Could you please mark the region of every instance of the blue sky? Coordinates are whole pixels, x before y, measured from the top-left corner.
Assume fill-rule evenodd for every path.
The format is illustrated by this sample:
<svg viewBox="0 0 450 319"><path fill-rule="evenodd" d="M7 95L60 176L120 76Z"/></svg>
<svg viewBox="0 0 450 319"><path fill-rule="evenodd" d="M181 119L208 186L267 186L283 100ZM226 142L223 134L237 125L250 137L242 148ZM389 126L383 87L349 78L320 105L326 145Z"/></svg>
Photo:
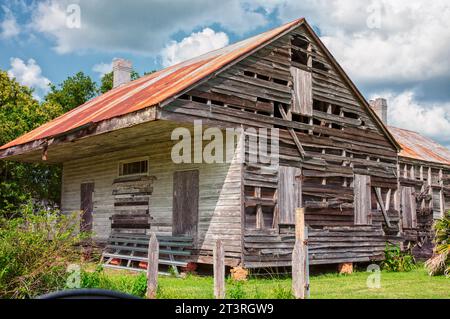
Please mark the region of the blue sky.
<svg viewBox="0 0 450 319"><path fill-rule="evenodd" d="M138 73L155 70L256 34L303 16L310 22L339 62L368 99L379 96L388 98L389 105L388 122L393 125L418 131L450 147L450 2L445 0L399 0L395 1L381 0L219 0L130 0L126 1L112 0L2 0L0 8L0 67L23 84L35 88L36 96L43 97L49 82L58 83L81 70L99 81L102 72L107 71L113 58L122 57L131 60Z"/></svg>

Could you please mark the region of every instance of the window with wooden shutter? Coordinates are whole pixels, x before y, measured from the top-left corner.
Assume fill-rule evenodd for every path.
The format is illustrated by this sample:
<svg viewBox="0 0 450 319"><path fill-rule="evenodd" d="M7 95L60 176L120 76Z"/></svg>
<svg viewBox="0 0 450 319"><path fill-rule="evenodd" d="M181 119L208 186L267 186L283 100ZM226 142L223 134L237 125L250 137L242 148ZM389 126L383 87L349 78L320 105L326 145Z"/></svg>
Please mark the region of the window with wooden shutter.
<svg viewBox="0 0 450 319"><path fill-rule="evenodd" d="M313 107L312 84L312 73L295 67L291 67L291 73L293 80L293 94L292 113L298 114L306 116L313 116Z"/></svg>
<svg viewBox="0 0 450 319"><path fill-rule="evenodd" d="M371 180L370 176L364 175L359 175L355 174L354 177L354 205L355 221L355 225L372 225L371 206Z"/></svg>
<svg viewBox="0 0 450 319"><path fill-rule="evenodd" d="M295 224L295 209L302 206L301 199L301 181L300 177L301 173L301 169L294 167L280 166L279 171L278 194L278 201L280 224Z"/></svg>
<svg viewBox="0 0 450 319"><path fill-rule="evenodd" d="M417 228L417 223L416 204L415 191L413 187L402 187L401 194L401 204L402 214L403 228Z"/></svg>

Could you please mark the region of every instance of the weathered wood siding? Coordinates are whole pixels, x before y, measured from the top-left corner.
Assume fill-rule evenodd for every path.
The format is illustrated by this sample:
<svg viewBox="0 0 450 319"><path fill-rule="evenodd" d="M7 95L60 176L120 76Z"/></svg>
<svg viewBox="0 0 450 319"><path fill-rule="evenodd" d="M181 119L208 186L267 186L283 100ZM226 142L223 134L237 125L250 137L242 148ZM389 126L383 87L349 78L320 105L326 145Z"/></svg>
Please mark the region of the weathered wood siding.
<svg viewBox="0 0 450 319"><path fill-rule="evenodd" d="M399 239L399 212L394 205L393 196L397 189L396 165L397 161L397 151L348 83L306 29L302 27L277 40L185 94L158 112L157 117L162 119L187 121L201 117L211 125L279 129L280 165L301 169L302 191L302 201L306 209L306 224L315 229L336 227L340 232L357 232L362 227L355 225L353 180L355 174L368 176L371 180L370 194L366 194L371 205L365 205L366 213L371 219L368 227L373 227L374 233L368 233L366 245L352 244L350 237L346 243L359 248L358 252L346 255L330 238L330 250L336 249L335 254L316 254L315 263L335 262L339 260L355 261L359 251L365 260L381 258L379 252L372 251L369 238L375 238L382 242L389 237L395 240ZM280 203L279 175L279 170L264 162L252 163L247 159L256 152L246 145L246 162L243 169L243 204L244 264L252 267L278 265L281 259L279 248L284 245L280 237L280 230L289 212L279 210L292 206ZM313 244L316 233L312 230L310 240ZM254 137L250 134L245 134L246 142ZM376 187L381 195L375 196ZM332 257L341 254L342 258ZM386 230L386 224L392 225ZM383 199L383 206L378 202ZM286 261L291 257L285 255Z"/></svg>
<svg viewBox="0 0 450 319"><path fill-rule="evenodd" d="M123 151L107 153L97 156L64 163L63 174L62 199L62 208L64 212L78 211L80 207L80 183L95 182L93 218L93 230L96 238L104 240L109 236L111 224L110 218L114 212L113 181L117 178L119 161L145 156L149 156L149 175L155 177L149 206L150 214L152 218L152 230L156 230L158 234L172 234L173 176L176 171L195 169L199 170L199 213L197 253L207 259L212 256L212 249L216 239L220 239L224 242L227 258L238 258L241 254L241 166L235 156L231 164L174 164L171 159L171 148L174 143L170 139L170 133L161 122L154 127L154 135L159 137L153 139L151 143ZM137 207L128 206L127 209L141 209L141 205Z"/></svg>
<svg viewBox="0 0 450 319"><path fill-rule="evenodd" d="M401 208L403 237L406 243L419 243L414 252L418 257L429 258L432 253L432 246L433 232L432 227L434 219L441 218L446 211L450 210L450 168L446 166L433 163L410 159L401 157L399 161L398 170L400 189L398 196L398 200L403 204Z"/></svg>

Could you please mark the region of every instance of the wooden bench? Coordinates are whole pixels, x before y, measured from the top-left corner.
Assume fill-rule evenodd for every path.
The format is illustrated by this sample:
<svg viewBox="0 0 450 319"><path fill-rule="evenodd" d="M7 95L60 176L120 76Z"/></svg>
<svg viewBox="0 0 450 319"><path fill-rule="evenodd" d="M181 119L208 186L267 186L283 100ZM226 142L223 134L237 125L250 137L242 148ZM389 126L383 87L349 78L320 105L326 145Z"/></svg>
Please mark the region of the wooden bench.
<svg viewBox="0 0 450 319"><path fill-rule="evenodd" d="M115 233L110 236L106 246L102 254L102 258L101 263L107 268L121 269L139 271L147 271L148 251L149 235L119 233ZM160 248L159 253L159 264L172 267L177 275L178 273L178 267L187 267L188 260L191 255L191 250L193 246L193 241L192 237L182 236L157 236Z"/></svg>

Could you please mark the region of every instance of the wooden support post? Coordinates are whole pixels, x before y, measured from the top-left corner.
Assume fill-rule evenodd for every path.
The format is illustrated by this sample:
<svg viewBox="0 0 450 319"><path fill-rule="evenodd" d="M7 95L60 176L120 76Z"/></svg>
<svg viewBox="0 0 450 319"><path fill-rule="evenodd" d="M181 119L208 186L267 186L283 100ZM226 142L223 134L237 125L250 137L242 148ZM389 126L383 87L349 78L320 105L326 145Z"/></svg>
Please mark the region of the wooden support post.
<svg viewBox="0 0 450 319"><path fill-rule="evenodd" d="M376 187L375 186L375 191L377 200L381 210L384 218L387 225L387 227L391 228L390 220L388 216L388 212L386 211L382 196L381 189L382 188Z"/></svg>
<svg viewBox="0 0 450 319"><path fill-rule="evenodd" d="M301 143L298 138L293 128L288 128L288 130L296 145L302 159L304 159L304 158L306 154L303 148ZM282 116L283 119L287 121L289 120L287 115L281 104L279 104L278 107L279 111Z"/></svg>
<svg viewBox="0 0 450 319"><path fill-rule="evenodd" d="M305 213L305 209L303 208L296 208L295 217L295 235L296 241L298 241L303 242L305 237L304 234L305 222L304 217Z"/></svg>
<svg viewBox="0 0 450 319"><path fill-rule="evenodd" d="M216 299L225 299L225 277L224 248L221 240L217 240L215 244L213 253L214 273L214 295Z"/></svg>
<svg viewBox="0 0 450 319"><path fill-rule="evenodd" d="M156 299L157 288L158 282L158 276L159 254L159 244L157 239L155 233L152 233L149 243L148 252L147 280L147 299Z"/></svg>
<svg viewBox="0 0 450 319"><path fill-rule="evenodd" d="M440 187L439 194L439 212L440 210L439 218L443 218L445 215L445 203L444 190L443 171L441 168L439 171L439 183Z"/></svg>
<svg viewBox="0 0 450 319"><path fill-rule="evenodd" d="M295 299L304 299L308 297L309 293L309 271L308 250L307 245L306 234L307 230L305 226L304 216L305 210L304 208L296 208L296 227L295 231L296 239L292 255L292 288Z"/></svg>

